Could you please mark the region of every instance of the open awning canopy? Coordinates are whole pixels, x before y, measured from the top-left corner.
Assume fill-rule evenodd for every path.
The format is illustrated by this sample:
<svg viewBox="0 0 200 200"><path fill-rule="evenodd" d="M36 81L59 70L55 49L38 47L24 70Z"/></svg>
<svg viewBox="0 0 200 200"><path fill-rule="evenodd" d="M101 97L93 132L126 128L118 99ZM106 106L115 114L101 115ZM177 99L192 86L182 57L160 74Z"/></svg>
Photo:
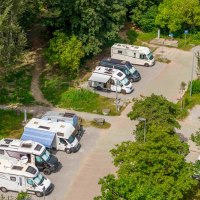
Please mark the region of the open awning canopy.
<svg viewBox="0 0 200 200"><path fill-rule="evenodd" d="M97 73L93 73L92 76L87 80L92 81L104 83L109 82L107 81L111 78L109 77L111 76L102 74Z"/></svg>
<svg viewBox="0 0 200 200"><path fill-rule="evenodd" d="M48 131L40 131L38 134L38 130L29 128L28 128L26 129L25 129L21 138L23 140L30 140L43 144L44 146L48 148L52 148L55 135L55 134L47 132Z"/></svg>

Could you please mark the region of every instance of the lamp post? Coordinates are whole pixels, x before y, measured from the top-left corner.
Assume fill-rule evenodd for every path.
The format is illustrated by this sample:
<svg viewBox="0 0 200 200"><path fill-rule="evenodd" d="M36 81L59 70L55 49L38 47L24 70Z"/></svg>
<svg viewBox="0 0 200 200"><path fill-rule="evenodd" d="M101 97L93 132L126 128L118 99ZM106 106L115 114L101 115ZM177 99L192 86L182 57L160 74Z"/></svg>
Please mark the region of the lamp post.
<svg viewBox="0 0 200 200"><path fill-rule="evenodd" d="M192 95L192 84L193 78L194 64L194 58L195 50L194 52L195 46L194 44L190 44L192 47L193 45L193 48L192 53L193 51L192 65L191 77L190 90L190 98Z"/></svg>
<svg viewBox="0 0 200 200"><path fill-rule="evenodd" d="M144 144L146 141L146 119L142 117L138 117L137 120L141 122L144 122Z"/></svg>

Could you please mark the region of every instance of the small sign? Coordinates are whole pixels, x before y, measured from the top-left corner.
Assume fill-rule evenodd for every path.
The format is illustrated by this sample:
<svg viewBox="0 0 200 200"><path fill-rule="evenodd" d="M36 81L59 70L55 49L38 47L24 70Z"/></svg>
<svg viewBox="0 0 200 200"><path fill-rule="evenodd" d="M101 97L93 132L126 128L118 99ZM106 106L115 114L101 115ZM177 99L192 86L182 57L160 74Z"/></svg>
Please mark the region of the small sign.
<svg viewBox="0 0 200 200"><path fill-rule="evenodd" d="M189 32L190 31L186 30L185 29L184 34L189 34Z"/></svg>
<svg viewBox="0 0 200 200"><path fill-rule="evenodd" d="M173 37L173 34L171 33L170 32L169 37Z"/></svg>

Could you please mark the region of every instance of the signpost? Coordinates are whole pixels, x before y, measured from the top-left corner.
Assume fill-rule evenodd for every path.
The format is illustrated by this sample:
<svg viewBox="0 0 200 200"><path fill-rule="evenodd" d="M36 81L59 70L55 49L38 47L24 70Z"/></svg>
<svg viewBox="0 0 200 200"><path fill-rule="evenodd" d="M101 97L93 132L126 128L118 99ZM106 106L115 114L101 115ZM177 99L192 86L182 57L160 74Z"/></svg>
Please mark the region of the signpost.
<svg viewBox="0 0 200 200"><path fill-rule="evenodd" d="M186 35L189 34L189 31L187 30L184 31L185 38L185 42L184 46L186 46Z"/></svg>

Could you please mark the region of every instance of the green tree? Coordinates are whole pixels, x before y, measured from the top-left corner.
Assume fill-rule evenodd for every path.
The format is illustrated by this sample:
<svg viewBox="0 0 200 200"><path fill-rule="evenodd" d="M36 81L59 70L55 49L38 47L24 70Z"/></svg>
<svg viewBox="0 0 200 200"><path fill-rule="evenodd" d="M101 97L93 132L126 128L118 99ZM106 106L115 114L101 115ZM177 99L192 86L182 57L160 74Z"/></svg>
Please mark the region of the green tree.
<svg viewBox="0 0 200 200"><path fill-rule="evenodd" d="M153 94L149 97L145 97L145 98L140 100L136 100L132 108L133 112L132 110L128 115L130 119L134 120L138 118L138 117L142 117L146 119L146 130L147 128L149 134L155 131L155 129L164 131L170 134L174 134L174 128L180 128L180 126L176 120L176 116L179 114L179 110L177 106L173 103L168 101L167 99L162 96L158 96L158 95ZM137 126L137 128L135 132L137 141L138 140L142 140L143 138L143 132L144 122L140 122ZM149 136L147 133L147 137Z"/></svg>
<svg viewBox="0 0 200 200"><path fill-rule="evenodd" d="M80 65L81 58L83 58L84 54L83 48L82 46L82 42L78 40L76 36L67 37L64 33L58 31L54 33L54 38L50 40L50 44L48 49L47 50L46 54L50 63L58 63L60 67L63 71L70 70L67 72L75 72L79 69Z"/></svg>
<svg viewBox="0 0 200 200"><path fill-rule="evenodd" d="M128 11L128 16L131 20L131 21L137 25L141 26L141 28L145 28L141 25L145 23L146 22L141 19L143 19L145 18L152 23L152 20L156 18L157 12L153 13L152 11L152 7L154 8L158 6L163 0L147 0L149 1L143 0L126 0L126 4ZM142 20L142 22L140 21ZM154 21L153 23L155 23Z"/></svg>
<svg viewBox="0 0 200 200"><path fill-rule="evenodd" d="M19 19L23 11L25 5L24 4L22 0L0 0L0 52L0 66L10 66L17 61L17 60L23 51L26 44L26 38L25 34L19 24Z"/></svg>
<svg viewBox="0 0 200 200"><path fill-rule="evenodd" d="M114 158L114 165L119 168L116 176L109 175L99 180L99 184L101 184L101 195L95 199L109 200L116 199L129 199L133 200L146 199L152 199L161 200L165 199L170 200L186 199L190 194L189 200L192 195L196 193L198 182L191 178L195 171L195 169L192 164L186 163L184 159L188 152L188 146L180 141L177 135L170 135L165 132L156 130L155 134L145 143L138 142L124 142L111 151Z"/></svg>
<svg viewBox="0 0 200 200"><path fill-rule="evenodd" d="M66 31L70 34L75 34L83 43L84 50L87 55L94 55L101 51L102 46L113 40L118 36L118 32L121 27L125 23L126 11L124 1L116 0L111 1L103 0L99 1L77 0L56 0L58 1L44 0L43 5L44 11L42 16L44 17L44 23L48 26L55 30L62 29L65 33Z"/></svg>
<svg viewBox="0 0 200 200"><path fill-rule="evenodd" d="M200 4L199 0L164 0L159 6L158 10L158 14L156 18L156 24L162 28L167 28L172 32L183 30L186 27L194 29L200 27Z"/></svg>

